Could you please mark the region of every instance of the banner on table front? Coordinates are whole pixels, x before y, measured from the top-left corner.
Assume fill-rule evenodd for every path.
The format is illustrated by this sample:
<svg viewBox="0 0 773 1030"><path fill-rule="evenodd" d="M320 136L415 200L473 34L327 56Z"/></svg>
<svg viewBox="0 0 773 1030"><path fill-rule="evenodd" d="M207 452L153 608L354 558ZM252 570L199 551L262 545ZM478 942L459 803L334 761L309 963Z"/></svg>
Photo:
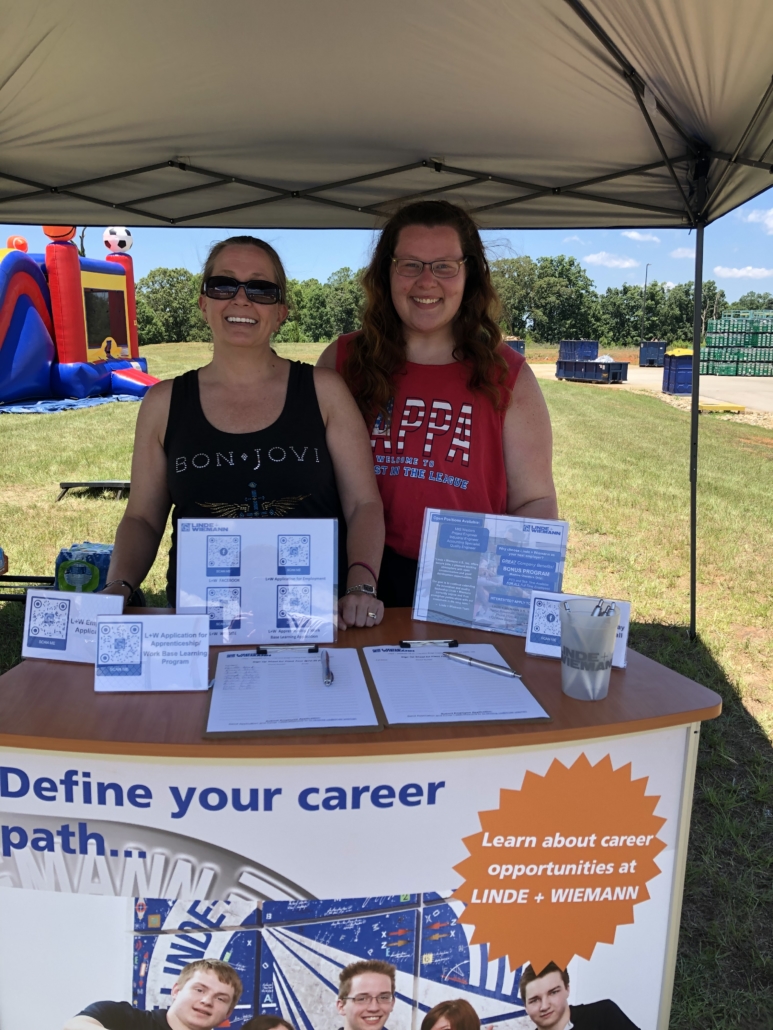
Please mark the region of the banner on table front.
<svg viewBox="0 0 773 1030"><path fill-rule="evenodd" d="M576 968L573 991L602 998L609 976L624 978L623 1008L642 1026L655 1027L667 940L683 776L690 729L682 727L616 739L541 748L364 759L193 761L0 750L0 885L34 893L46 891L111 898L237 898L303 906L314 899L414 894L443 899L466 942L509 973L531 961L552 960ZM417 952L419 963L434 951Z"/></svg>

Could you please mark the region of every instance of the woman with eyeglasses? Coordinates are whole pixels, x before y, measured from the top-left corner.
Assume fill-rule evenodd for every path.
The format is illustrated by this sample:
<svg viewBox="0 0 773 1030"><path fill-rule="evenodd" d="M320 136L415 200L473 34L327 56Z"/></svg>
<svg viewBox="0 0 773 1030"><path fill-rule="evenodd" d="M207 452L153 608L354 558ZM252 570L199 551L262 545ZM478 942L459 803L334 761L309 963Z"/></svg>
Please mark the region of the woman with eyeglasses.
<svg viewBox="0 0 773 1030"><path fill-rule="evenodd" d="M267 243L249 236L236 236L214 245L204 267L199 307L213 334L212 358L208 365L152 387L144 399L137 420L129 502L118 530L106 590L130 596L143 580L155 558L172 505L172 538L167 577L167 599L176 603L176 532L178 518L290 517L339 519L339 583L345 585L339 605L339 627L377 625L383 617L383 604L374 596L384 534L382 507L374 476L366 426L345 384L336 373L280 358L270 347L271 338L287 316L285 273L278 255Z"/></svg>
<svg viewBox="0 0 773 1030"><path fill-rule="evenodd" d="M318 364L341 371L371 431L374 466L385 512L386 540L378 588L386 606L412 606L425 507L556 519L557 504L552 475L552 440L549 416L538 382L521 355L504 345L496 319L498 303L478 228L465 211L445 201L423 201L403 207L385 225L363 278L366 300L361 331L340 337L323 352Z"/></svg>

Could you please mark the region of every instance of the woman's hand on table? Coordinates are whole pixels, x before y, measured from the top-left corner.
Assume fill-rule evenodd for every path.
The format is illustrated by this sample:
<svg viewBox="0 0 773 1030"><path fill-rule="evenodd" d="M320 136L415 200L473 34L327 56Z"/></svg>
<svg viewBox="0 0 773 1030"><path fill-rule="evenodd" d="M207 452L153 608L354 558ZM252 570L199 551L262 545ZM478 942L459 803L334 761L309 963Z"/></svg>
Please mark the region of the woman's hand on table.
<svg viewBox="0 0 773 1030"><path fill-rule="evenodd" d="M349 593L339 599L338 629L345 630L350 627L365 627L369 628L380 624L384 615L384 606L383 602L366 593Z"/></svg>

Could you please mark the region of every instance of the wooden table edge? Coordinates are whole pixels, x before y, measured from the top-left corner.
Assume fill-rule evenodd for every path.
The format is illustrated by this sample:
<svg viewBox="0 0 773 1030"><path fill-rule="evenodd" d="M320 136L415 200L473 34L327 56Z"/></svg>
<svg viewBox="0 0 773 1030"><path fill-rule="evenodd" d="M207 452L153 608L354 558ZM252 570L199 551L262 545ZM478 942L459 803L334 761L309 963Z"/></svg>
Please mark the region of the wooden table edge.
<svg viewBox="0 0 773 1030"><path fill-rule="evenodd" d="M263 739L253 744L233 741L193 744L166 744L159 742L105 741L24 736L0 733L0 747L14 749L145 757L215 759L288 759L363 758L455 752L466 752L537 747L558 743L631 735L677 726L712 720L720 716L722 705L720 698L714 706L652 718L559 730L548 725L542 730L521 733L517 730L495 735L395 741L383 741L374 736L367 741L349 744L339 741L329 743L287 744L280 738L270 743Z"/></svg>

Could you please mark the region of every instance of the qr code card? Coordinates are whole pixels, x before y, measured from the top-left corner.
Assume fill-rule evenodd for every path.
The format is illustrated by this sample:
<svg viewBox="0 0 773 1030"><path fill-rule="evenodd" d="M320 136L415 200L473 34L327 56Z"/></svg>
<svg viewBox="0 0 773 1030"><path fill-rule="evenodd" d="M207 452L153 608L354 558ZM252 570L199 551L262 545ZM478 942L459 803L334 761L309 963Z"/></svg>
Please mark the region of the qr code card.
<svg viewBox="0 0 773 1030"><path fill-rule="evenodd" d="M531 642L560 646L561 632L559 608L559 602L543 597L535 597L533 616L530 626L529 637Z"/></svg>
<svg viewBox="0 0 773 1030"><path fill-rule="evenodd" d="M561 649L560 604L564 602L571 604L572 600L595 600L591 598L576 595L534 590L532 592L526 636L525 650L527 654L560 659ZM631 603L626 601L614 600L619 618L616 638L612 661L614 667L625 668L627 663L627 643L629 631ZM611 599L606 599L605 603L611 603Z"/></svg>
<svg viewBox="0 0 773 1030"><path fill-rule="evenodd" d="M237 587L207 587L207 613L210 619L210 629L238 629L241 625L241 589Z"/></svg>
<svg viewBox="0 0 773 1030"><path fill-rule="evenodd" d="M311 537L307 534L283 534L278 536L277 561L277 575L294 576L310 575L311 571L310 553L311 547Z"/></svg>
<svg viewBox="0 0 773 1030"><path fill-rule="evenodd" d="M207 535L206 568L207 577L236 577L240 576L241 554L241 535Z"/></svg>
<svg viewBox="0 0 773 1030"><path fill-rule="evenodd" d="M69 599L33 596L29 600L29 619L26 637L27 647L47 651L63 651L67 649L70 607Z"/></svg>
<svg viewBox="0 0 773 1030"><path fill-rule="evenodd" d="M142 622L126 620L116 621L97 621L97 633L96 676L137 677L142 675L143 656L142 652L143 638Z"/></svg>
<svg viewBox="0 0 773 1030"><path fill-rule="evenodd" d="M312 589L311 585L301 584L289 584L277 586L277 628L296 628L304 624L311 616Z"/></svg>

